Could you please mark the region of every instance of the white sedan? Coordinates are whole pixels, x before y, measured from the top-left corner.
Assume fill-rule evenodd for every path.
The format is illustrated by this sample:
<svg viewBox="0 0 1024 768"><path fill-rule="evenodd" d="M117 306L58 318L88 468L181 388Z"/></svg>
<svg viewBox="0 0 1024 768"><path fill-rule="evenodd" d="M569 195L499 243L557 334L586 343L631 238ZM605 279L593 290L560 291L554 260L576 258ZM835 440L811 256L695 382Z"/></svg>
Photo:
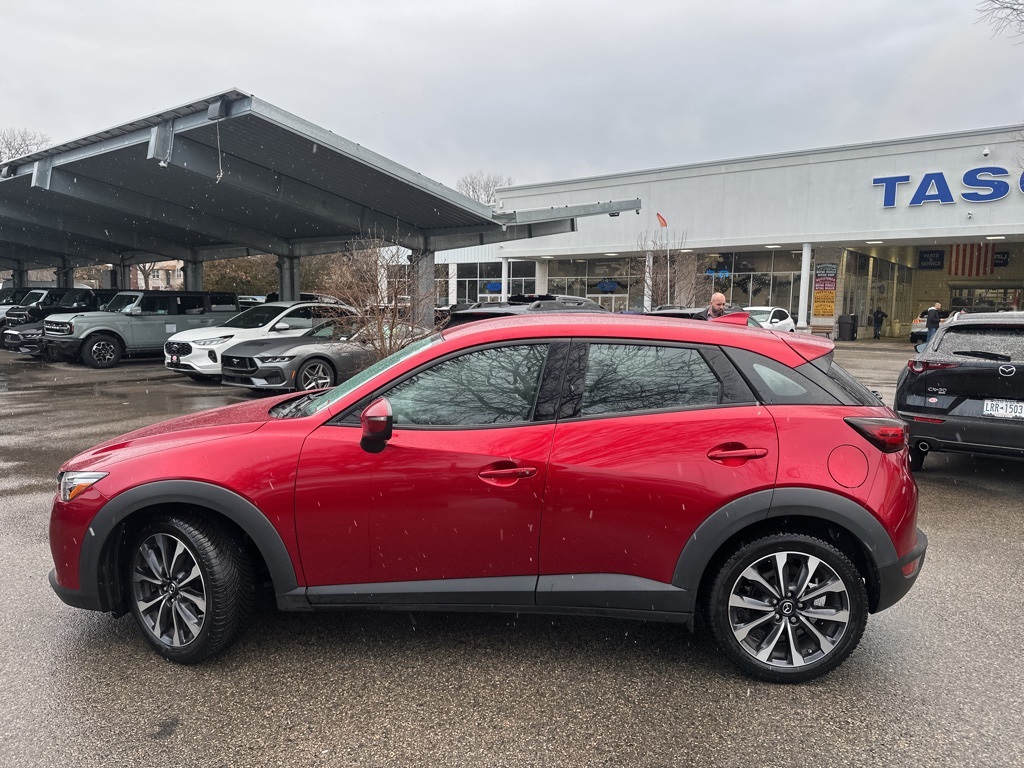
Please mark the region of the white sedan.
<svg viewBox="0 0 1024 768"><path fill-rule="evenodd" d="M787 310L779 307L769 306L750 306L743 308L765 328L771 330L789 332L795 332L796 322Z"/></svg>

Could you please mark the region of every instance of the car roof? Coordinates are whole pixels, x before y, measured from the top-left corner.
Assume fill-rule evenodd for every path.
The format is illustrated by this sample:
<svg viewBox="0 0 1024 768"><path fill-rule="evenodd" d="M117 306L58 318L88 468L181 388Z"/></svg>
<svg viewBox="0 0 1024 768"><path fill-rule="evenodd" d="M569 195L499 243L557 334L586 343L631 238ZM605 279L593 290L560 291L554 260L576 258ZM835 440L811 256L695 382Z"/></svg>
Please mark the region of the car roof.
<svg viewBox="0 0 1024 768"><path fill-rule="evenodd" d="M1006 311L1002 312L983 312L960 314L955 320L951 320L945 324L944 328L975 325L1004 325L1009 326L1024 325L1024 311Z"/></svg>
<svg viewBox="0 0 1024 768"><path fill-rule="evenodd" d="M752 331L746 327L727 323L693 322L679 323L677 318L615 313L546 313L541 315L518 315L478 321L452 327L441 332L444 339L468 344L549 336L555 337L607 338L682 342L728 346L756 351L793 366L818 358L833 351L833 342L806 334L779 334L761 331Z"/></svg>

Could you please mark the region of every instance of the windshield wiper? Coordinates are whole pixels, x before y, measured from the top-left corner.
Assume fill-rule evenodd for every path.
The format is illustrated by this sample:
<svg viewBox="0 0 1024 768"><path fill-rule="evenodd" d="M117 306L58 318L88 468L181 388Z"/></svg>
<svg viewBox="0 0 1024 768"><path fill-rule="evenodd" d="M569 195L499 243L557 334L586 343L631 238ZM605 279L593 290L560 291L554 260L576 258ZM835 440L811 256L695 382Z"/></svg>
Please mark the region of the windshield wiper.
<svg viewBox="0 0 1024 768"><path fill-rule="evenodd" d="M286 418L290 416L303 404L314 397L317 393L309 393L274 409L276 411L273 415L277 418Z"/></svg>
<svg viewBox="0 0 1024 768"><path fill-rule="evenodd" d="M1009 355L979 350L968 350L966 351L956 351L951 354L955 355L975 357L985 359L1003 362L1007 362L1012 359Z"/></svg>

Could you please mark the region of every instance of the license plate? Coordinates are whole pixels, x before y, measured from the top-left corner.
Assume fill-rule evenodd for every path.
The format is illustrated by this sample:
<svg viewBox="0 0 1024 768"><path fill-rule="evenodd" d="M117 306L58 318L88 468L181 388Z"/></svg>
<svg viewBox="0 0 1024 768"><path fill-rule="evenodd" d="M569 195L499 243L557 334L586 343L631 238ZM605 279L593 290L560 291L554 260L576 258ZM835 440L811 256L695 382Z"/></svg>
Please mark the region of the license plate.
<svg viewBox="0 0 1024 768"><path fill-rule="evenodd" d="M983 403L983 415L1005 418L1024 419L1024 401L996 399L986 399Z"/></svg>

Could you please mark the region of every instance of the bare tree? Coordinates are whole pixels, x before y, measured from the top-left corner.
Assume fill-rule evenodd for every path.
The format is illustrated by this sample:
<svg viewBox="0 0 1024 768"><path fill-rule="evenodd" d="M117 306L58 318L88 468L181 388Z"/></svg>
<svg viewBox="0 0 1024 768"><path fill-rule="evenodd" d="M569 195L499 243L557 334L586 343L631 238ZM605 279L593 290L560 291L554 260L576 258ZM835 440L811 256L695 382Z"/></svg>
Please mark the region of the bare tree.
<svg viewBox="0 0 1024 768"><path fill-rule="evenodd" d="M0 162L30 154L46 146L50 141L49 136L41 132L23 128L0 128Z"/></svg>
<svg viewBox="0 0 1024 768"><path fill-rule="evenodd" d="M206 290L229 291L242 295L264 295L277 290L278 280L275 255L255 255L208 262L204 265L203 283Z"/></svg>
<svg viewBox="0 0 1024 768"><path fill-rule="evenodd" d="M1024 37L1024 0L980 0L976 7L981 20L989 24L997 35L1006 32L1013 37Z"/></svg>
<svg viewBox="0 0 1024 768"><path fill-rule="evenodd" d="M495 190L500 187L509 186L514 183L514 178L492 173L488 174L480 170L468 173L459 178L456 184L456 190L466 196L488 205L493 204L495 200Z"/></svg>
<svg viewBox="0 0 1024 768"><path fill-rule="evenodd" d="M700 305L707 302L707 296L699 295L706 282L705 272L714 260L714 256L709 254L684 253L686 234L673 237L663 234L652 236L645 231L638 235L637 244L638 256L634 257L629 272L644 275L645 291L649 291L653 307L665 304L688 307Z"/></svg>
<svg viewBox="0 0 1024 768"><path fill-rule="evenodd" d="M433 328L414 327L410 321L412 287L411 272L406 250L377 239L367 239L350 251L315 257L310 260L315 266L309 271L316 275L316 281L309 286L320 292L335 296L361 312L364 328L359 337L381 358L432 332Z"/></svg>

